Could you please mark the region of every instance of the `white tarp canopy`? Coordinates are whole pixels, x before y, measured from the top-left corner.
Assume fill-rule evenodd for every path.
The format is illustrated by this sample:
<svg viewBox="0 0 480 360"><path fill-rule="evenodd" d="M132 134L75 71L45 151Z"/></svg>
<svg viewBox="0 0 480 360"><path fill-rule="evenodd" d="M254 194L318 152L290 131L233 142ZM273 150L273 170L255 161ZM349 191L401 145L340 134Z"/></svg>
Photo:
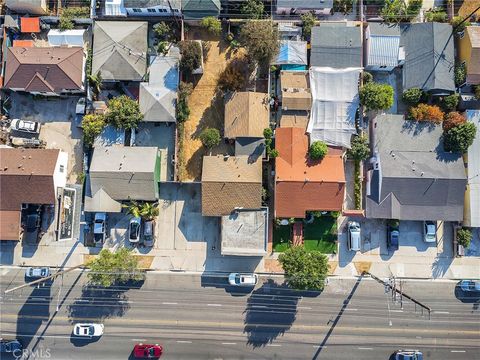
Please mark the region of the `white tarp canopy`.
<svg viewBox="0 0 480 360"><path fill-rule="evenodd" d="M362 69L358 68L335 69L328 67L310 67L310 80L312 97L313 101L309 122L307 128L311 141L321 140L332 146L341 146L350 148L351 135L356 133L355 126L355 116L359 103L359 98L358 89L359 79Z"/></svg>
<svg viewBox="0 0 480 360"><path fill-rule="evenodd" d="M286 64L301 65L307 65L307 42L302 41L283 40L285 41L281 41L280 46L279 53L275 62L275 64L282 65Z"/></svg>
<svg viewBox="0 0 480 360"><path fill-rule="evenodd" d="M85 30L70 30L62 31L55 29L51 29L48 33L48 41L51 46L66 46L64 45L73 46L78 46L83 47L84 41L84 36Z"/></svg>
<svg viewBox="0 0 480 360"><path fill-rule="evenodd" d="M467 192L468 196L467 203L469 207L466 218L466 225L473 227L480 227L480 110L467 110L467 117L468 121L473 123L477 126L477 131L475 139L473 143L468 150L468 188Z"/></svg>

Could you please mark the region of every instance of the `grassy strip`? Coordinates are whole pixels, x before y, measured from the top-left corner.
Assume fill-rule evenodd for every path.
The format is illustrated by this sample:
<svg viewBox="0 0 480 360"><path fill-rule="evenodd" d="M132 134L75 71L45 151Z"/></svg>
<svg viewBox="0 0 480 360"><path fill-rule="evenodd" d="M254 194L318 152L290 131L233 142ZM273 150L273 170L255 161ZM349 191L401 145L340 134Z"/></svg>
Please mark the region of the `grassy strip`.
<svg viewBox="0 0 480 360"><path fill-rule="evenodd" d="M360 161L355 159L354 164L354 195L355 209L360 210L362 207L362 200L360 170Z"/></svg>

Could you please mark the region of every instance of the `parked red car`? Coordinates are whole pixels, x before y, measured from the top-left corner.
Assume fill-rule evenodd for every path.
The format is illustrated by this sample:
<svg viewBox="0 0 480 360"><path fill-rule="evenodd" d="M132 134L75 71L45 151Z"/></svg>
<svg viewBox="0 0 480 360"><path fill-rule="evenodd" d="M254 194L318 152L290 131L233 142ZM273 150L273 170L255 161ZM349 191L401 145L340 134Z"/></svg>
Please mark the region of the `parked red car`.
<svg viewBox="0 0 480 360"><path fill-rule="evenodd" d="M158 358L162 355L163 349L160 345L156 344L136 344L134 348L134 357L140 359L154 359Z"/></svg>

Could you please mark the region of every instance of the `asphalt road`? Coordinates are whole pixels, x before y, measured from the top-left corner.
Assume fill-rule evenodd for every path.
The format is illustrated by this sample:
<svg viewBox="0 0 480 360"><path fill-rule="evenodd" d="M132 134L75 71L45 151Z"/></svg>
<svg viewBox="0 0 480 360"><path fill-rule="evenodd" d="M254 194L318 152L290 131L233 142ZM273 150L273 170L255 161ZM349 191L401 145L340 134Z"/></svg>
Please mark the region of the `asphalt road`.
<svg viewBox="0 0 480 360"><path fill-rule="evenodd" d="M426 359L480 359L480 298L466 296L456 288L454 282L415 281L403 282L404 291L432 308L430 319L409 301L404 301L402 309L399 303L394 303L382 285L371 279L348 280L332 279L322 293L296 292L283 287L281 278L260 278L260 282L253 291L239 291L228 286L226 277L204 277L175 274L149 274L145 282L128 288L103 289L86 287L86 275L78 270L64 276L63 283L59 278L50 286L25 288L9 294L4 294L5 289L24 283L24 269L0 268L1 306L0 330L2 338L18 337L28 350L22 359L116 359L133 359L132 350L135 343L159 343L165 348L163 359L388 359L394 350L401 348L415 348L423 351ZM75 339L71 335L73 324L79 322L102 322L105 326L105 333L101 338L87 341Z"/></svg>

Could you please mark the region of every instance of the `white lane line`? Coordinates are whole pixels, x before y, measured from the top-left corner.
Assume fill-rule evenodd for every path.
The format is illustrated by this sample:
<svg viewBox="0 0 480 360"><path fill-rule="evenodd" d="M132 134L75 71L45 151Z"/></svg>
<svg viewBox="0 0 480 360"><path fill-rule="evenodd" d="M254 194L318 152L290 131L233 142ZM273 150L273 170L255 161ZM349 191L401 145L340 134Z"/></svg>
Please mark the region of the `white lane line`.
<svg viewBox="0 0 480 360"><path fill-rule="evenodd" d="M130 339L133 341L137 341L142 342L147 341L147 339Z"/></svg>
<svg viewBox="0 0 480 360"><path fill-rule="evenodd" d="M222 342L223 345L235 345L238 343L230 342Z"/></svg>
<svg viewBox="0 0 480 360"><path fill-rule="evenodd" d="M283 345L277 344L268 344L265 346L274 347L280 347Z"/></svg>
<svg viewBox="0 0 480 360"><path fill-rule="evenodd" d="M391 312L403 313L403 310L391 310Z"/></svg>
<svg viewBox="0 0 480 360"><path fill-rule="evenodd" d="M373 350L373 348L369 347L358 347L359 350Z"/></svg>
<svg viewBox="0 0 480 360"><path fill-rule="evenodd" d="M451 350L452 353L464 353L467 351L463 350Z"/></svg>
<svg viewBox="0 0 480 360"><path fill-rule="evenodd" d="M356 308L347 308L344 310L353 311L358 311L358 309Z"/></svg>
<svg viewBox="0 0 480 360"><path fill-rule="evenodd" d="M41 335L43 336L36 335L26 334L8 333L1 333L1 336L15 336L19 337L38 338L40 339L45 338L56 338L69 339L73 337L71 336L51 335Z"/></svg>
<svg viewBox="0 0 480 360"><path fill-rule="evenodd" d="M309 307L301 307L303 306L297 308L302 309L310 310L313 308Z"/></svg>
<svg viewBox="0 0 480 360"><path fill-rule="evenodd" d="M221 304L207 304L207 306L211 306L220 307L223 305Z"/></svg>
<svg viewBox="0 0 480 360"><path fill-rule="evenodd" d="M162 302L163 305L178 305L178 303L174 302Z"/></svg>
<svg viewBox="0 0 480 360"><path fill-rule="evenodd" d="M191 341L178 340L175 342L180 343L186 343L190 344L193 342Z"/></svg>
<svg viewBox="0 0 480 360"><path fill-rule="evenodd" d="M117 301L122 304L127 304L132 302L128 300L119 300L121 301Z"/></svg>
<svg viewBox="0 0 480 360"><path fill-rule="evenodd" d="M447 311L434 311L434 313L441 314L449 314L449 312Z"/></svg>

